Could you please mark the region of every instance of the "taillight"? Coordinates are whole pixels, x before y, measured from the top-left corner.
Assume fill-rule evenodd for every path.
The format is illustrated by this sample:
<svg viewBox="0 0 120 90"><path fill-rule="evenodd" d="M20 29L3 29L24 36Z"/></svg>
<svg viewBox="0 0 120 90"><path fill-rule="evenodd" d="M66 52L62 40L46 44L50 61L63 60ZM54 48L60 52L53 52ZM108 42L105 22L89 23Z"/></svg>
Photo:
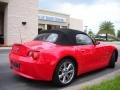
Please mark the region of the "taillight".
<svg viewBox="0 0 120 90"><path fill-rule="evenodd" d="M28 56L32 57L35 61L36 60L39 58L39 51L30 51L28 54Z"/></svg>

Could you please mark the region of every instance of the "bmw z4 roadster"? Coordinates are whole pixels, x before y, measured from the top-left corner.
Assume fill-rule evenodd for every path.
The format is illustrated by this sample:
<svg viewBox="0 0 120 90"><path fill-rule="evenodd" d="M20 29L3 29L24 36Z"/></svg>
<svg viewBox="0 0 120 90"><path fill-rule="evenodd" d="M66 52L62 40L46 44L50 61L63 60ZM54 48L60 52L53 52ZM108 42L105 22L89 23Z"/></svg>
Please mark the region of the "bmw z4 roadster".
<svg viewBox="0 0 120 90"><path fill-rule="evenodd" d="M85 33L84 32L70 29L62 29L60 30L47 30L41 31L39 35L33 40L32 41L21 44L14 44L11 51L9 55L10 62L10 66L13 72L19 75L30 79L37 80L53 81L55 85L61 86L65 86L70 84L78 75L99 69L107 67L114 68L118 57L118 50L113 46L102 44L92 39Z"/></svg>

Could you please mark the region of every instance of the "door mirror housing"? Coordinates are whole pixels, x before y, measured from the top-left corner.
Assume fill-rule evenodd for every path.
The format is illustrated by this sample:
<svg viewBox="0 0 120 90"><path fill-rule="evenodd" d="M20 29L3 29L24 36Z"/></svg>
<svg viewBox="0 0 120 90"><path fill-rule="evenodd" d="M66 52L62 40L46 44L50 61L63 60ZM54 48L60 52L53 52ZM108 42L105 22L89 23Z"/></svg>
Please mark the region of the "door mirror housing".
<svg viewBox="0 0 120 90"><path fill-rule="evenodd" d="M99 41L95 41L97 40L93 37L91 37L92 41L93 39L94 45L99 45L101 43Z"/></svg>
<svg viewBox="0 0 120 90"><path fill-rule="evenodd" d="M95 45L99 45L101 43L97 41L96 40Z"/></svg>

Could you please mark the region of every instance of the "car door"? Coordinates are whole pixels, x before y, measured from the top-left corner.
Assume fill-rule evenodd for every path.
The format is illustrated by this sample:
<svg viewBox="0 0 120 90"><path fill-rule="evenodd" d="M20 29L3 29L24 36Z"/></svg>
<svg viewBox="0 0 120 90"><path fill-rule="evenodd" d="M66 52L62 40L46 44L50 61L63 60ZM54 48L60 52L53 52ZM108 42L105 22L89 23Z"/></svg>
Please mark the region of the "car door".
<svg viewBox="0 0 120 90"><path fill-rule="evenodd" d="M76 50L77 57L79 61L79 69L80 73L83 73L96 69L96 68L98 64L98 62L95 57L99 57L94 55L98 55L96 53L96 48L94 44L92 39L88 36L84 34L77 34L76 37L76 42L77 46L75 46Z"/></svg>
<svg viewBox="0 0 120 90"><path fill-rule="evenodd" d="M107 65L108 63L107 64L108 60L109 51L106 50L104 45L102 44L96 44L95 47L95 55L99 57L95 57L96 61L97 59L98 67L103 67Z"/></svg>

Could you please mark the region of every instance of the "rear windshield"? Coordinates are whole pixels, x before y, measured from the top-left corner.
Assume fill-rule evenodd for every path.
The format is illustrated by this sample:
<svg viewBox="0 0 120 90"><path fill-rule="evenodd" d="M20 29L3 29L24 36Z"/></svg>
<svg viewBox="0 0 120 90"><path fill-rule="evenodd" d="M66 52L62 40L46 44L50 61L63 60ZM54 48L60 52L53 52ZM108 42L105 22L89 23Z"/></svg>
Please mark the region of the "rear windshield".
<svg viewBox="0 0 120 90"><path fill-rule="evenodd" d="M40 41L44 41L54 43L56 42L58 38L58 34L54 33L42 33L38 35L34 40Z"/></svg>

